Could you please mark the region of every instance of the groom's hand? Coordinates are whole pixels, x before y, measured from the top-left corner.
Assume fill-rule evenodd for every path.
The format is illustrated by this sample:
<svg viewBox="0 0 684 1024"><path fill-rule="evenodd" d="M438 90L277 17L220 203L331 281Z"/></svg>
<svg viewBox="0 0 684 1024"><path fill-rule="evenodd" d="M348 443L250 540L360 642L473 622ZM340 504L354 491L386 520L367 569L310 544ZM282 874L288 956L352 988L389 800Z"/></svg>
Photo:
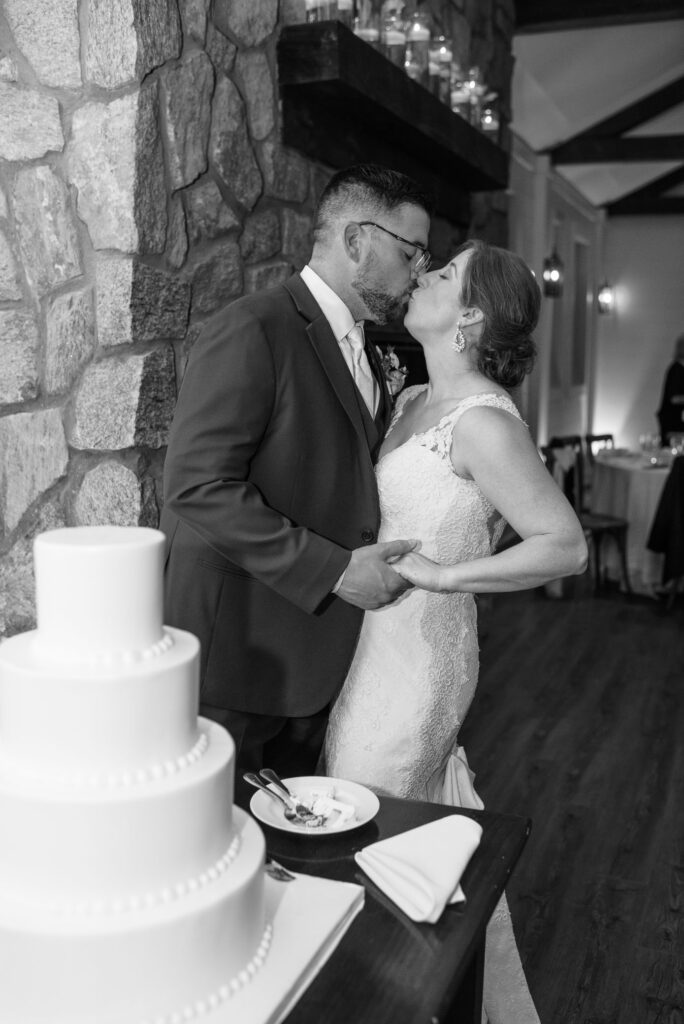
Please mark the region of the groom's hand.
<svg viewBox="0 0 684 1024"><path fill-rule="evenodd" d="M367 610L378 608L390 603L413 585L403 578L388 565L391 560L415 550L419 542L415 540L396 540L355 549L336 593L338 597L357 607Z"/></svg>

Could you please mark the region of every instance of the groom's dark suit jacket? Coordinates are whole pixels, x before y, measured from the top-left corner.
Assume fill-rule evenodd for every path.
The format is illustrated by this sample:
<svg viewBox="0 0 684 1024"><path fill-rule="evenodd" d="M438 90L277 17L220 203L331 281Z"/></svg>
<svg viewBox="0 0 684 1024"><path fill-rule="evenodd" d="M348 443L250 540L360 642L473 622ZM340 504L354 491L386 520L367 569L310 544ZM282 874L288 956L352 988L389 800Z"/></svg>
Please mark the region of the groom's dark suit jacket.
<svg viewBox="0 0 684 1024"><path fill-rule="evenodd" d="M373 346L367 346L369 359L383 394L375 421L367 411L324 314L297 273L282 286L237 300L207 323L190 354L169 439L164 478L165 503L160 524L168 539L165 581L165 622L196 634L202 645L200 702L217 707L291 717L311 715L325 707L343 683L360 631L362 612L330 594L355 548L377 541L379 510L373 462L390 417L390 400Z"/></svg>

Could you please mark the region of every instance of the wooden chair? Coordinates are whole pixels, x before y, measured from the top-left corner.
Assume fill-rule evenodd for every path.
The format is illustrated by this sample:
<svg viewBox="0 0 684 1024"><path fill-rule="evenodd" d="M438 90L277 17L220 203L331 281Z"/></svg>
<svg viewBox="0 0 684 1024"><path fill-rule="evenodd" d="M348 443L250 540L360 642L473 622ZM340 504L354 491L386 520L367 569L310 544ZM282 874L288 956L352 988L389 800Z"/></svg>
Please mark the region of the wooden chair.
<svg viewBox="0 0 684 1024"><path fill-rule="evenodd" d="M597 452L609 449L615 448L614 440L614 436L611 432L607 434L585 434L585 447L588 463L593 466Z"/></svg>
<svg viewBox="0 0 684 1024"><path fill-rule="evenodd" d="M594 589L597 593L603 585L603 569L601 555L604 538L609 537L614 541L619 553L621 570L625 591L631 596L632 592L627 565L627 539L628 521L623 518L600 513L594 513L583 507L584 503L584 475L582 441L580 435L570 435L563 437L553 437L543 451L548 467L558 482L562 484L562 488L574 508L591 548L594 572ZM567 454L562 461L559 453L562 449ZM561 465L569 467L559 473ZM567 458L571 452L572 458Z"/></svg>
<svg viewBox="0 0 684 1024"><path fill-rule="evenodd" d="M586 456L583 478L583 501L582 508L587 510L591 507L592 484L596 454L600 451L610 450L614 448L614 436L611 432L607 434L584 434L584 449Z"/></svg>

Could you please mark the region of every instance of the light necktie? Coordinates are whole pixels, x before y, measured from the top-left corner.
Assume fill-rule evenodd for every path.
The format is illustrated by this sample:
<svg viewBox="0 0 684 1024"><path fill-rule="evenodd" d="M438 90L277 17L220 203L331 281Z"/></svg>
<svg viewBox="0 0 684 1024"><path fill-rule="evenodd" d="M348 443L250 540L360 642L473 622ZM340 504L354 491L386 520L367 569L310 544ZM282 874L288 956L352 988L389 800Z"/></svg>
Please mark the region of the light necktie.
<svg viewBox="0 0 684 1024"><path fill-rule="evenodd" d="M356 323L347 335L346 339L351 349L353 373L354 380L371 414L374 415L375 401L375 381L368 362L364 347L364 335L362 325Z"/></svg>

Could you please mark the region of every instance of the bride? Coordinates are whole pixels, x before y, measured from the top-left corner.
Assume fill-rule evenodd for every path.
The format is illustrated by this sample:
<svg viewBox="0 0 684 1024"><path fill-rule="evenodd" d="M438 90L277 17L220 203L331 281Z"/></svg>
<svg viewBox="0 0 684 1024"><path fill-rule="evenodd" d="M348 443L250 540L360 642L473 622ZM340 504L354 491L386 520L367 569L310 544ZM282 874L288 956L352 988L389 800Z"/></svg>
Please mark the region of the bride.
<svg viewBox="0 0 684 1024"><path fill-rule="evenodd" d="M402 536L420 538L420 551L400 557L393 567L415 586L392 605L366 613L354 661L332 711L326 739L325 763L328 775L359 781L382 794L475 808L483 807L457 736L475 692L479 667L475 594L532 588L559 577L584 571L587 547L576 515L546 469L507 389L518 385L533 366L534 346L531 336L538 319L540 291L526 264L512 252L469 240L443 269L422 275L410 300L404 324L424 349L430 383L407 388L400 396L376 468L382 515L380 541ZM504 897L488 926L484 986L484 1009L490 1024L538 1024L538 1017L525 982ZM520 544L493 555L506 520L521 538Z"/></svg>

